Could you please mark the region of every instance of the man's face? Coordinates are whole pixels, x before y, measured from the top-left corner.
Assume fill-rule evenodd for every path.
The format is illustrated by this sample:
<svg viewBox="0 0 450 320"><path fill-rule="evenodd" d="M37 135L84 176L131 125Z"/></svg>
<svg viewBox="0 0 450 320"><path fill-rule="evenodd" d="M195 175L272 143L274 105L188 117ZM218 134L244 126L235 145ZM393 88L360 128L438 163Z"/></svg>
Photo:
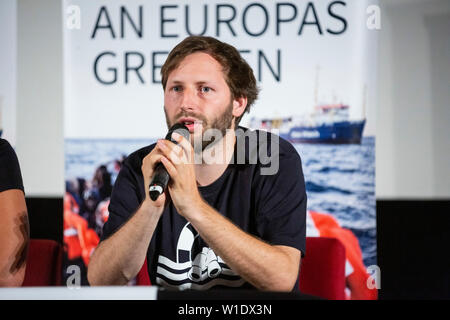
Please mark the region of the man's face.
<svg viewBox="0 0 450 320"><path fill-rule="evenodd" d="M183 59L178 67L169 74L164 94L164 108L166 117L166 121L169 128L176 123L182 123L187 126L191 134L191 143L206 131L211 128L220 130L223 136L227 129L234 127L233 121L233 103L230 90L225 80L221 65L216 60L206 53L199 52L190 55ZM202 143L202 151L212 142L207 141ZM195 128L196 137L192 137Z"/></svg>

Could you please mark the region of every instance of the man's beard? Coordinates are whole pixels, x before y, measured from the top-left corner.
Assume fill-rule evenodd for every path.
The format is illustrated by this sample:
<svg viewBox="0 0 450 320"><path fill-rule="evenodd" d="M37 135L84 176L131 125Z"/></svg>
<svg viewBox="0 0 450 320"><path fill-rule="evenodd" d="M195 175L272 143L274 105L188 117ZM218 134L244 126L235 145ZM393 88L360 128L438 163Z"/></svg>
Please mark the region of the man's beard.
<svg viewBox="0 0 450 320"><path fill-rule="evenodd" d="M164 107L165 116L168 129L176 123L177 123L180 118L185 117L191 117L202 121L202 132L201 136L195 137L195 139L202 139L201 143L203 152L207 147L211 147L218 142L225 136L227 129L231 129L232 121L234 117L232 116L233 107L232 100L229 105L221 115L209 121L204 117L202 115L191 112L186 112L182 111L175 117L176 121L171 124ZM209 129L215 129L220 131L221 133L220 137L217 139L214 138L208 141L203 140L204 133ZM192 142L193 148L196 144L195 141Z"/></svg>

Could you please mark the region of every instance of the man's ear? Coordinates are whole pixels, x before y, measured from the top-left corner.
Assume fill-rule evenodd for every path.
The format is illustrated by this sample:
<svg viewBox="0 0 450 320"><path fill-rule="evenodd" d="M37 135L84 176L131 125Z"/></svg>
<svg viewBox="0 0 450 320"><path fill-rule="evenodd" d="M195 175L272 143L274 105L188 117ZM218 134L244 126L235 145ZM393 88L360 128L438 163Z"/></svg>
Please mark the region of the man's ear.
<svg viewBox="0 0 450 320"><path fill-rule="evenodd" d="M244 112L246 108L247 104L247 97L238 97L233 100L233 110L232 114L235 118L239 118Z"/></svg>

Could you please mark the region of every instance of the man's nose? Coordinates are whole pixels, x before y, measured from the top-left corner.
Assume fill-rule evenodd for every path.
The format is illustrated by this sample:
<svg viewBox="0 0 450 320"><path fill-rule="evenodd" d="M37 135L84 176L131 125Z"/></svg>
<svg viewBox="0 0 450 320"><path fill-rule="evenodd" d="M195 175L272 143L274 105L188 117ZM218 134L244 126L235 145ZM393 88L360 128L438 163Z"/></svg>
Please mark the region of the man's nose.
<svg viewBox="0 0 450 320"><path fill-rule="evenodd" d="M182 95L182 99L181 108L186 111L193 110L195 110L198 106L198 98L196 90L189 88L185 88L183 91Z"/></svg>

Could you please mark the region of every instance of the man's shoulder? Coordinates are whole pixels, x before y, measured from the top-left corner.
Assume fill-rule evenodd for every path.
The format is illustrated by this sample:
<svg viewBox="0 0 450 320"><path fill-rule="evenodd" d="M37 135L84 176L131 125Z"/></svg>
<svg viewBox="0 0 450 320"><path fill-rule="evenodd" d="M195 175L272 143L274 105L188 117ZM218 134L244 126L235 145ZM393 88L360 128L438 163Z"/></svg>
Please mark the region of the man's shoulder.
<svg viewBox="0 0 450 320"><path fill-rule="evenodd" d="M13 148L7 140L0 138L0 168L4 170L5 171L15 170L19 170L19 165L17 156Z"/></svg>
<svg viewBox="0 0 450 320"><path fill-rule="evenodd" d="M0 138L0 155L9 155L14 153L14 151L12 147L7 140Z"/></svg>
<svg viewBox="0 0 450 320"><path fill-rule="evenodd" d="M266 155L271 156L275 156L280 157L280 159L290 158L294 157L300 160L300 156L295 147L288 141L281 137L276 133L268 131L256 129L255 130L245 127L239 126L235 133L238 138L246 137L246 141L245 146L246 150L257 151L259 158L263 153L260 151L264 151Z"/></svg>
<svg viewBox="0 0 450 320"><path fill-rule="evenodd" d="M16 154L13 148L7 140L0 138L0 192L9 189L19 189L24 191L23 182L18 159Z"/></svg>
<svg viewBox="0 0 450 320"><path fill-rule="evenodd" d="M127 166L134 171L138 170L140 172L142 164L143 159L152 151L156 144L157 143L153 143L153 144L143 147L135 151L128 155L128 156L124 161L124 165Z"/></svg>

